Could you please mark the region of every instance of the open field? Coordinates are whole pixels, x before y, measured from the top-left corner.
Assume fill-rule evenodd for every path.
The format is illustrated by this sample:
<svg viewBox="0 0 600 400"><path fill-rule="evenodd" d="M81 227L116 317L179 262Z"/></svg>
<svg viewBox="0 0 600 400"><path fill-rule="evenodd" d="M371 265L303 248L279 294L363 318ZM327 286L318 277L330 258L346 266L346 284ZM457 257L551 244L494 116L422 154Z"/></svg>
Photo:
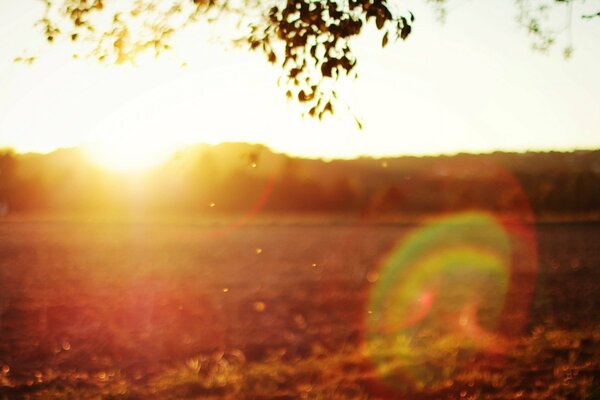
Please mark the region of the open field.
<svg viewBox="0 0 600 400"><path fill-rule="evenodd" d="M600 398L600 223L552 223L528 227L537 234L537 271L511 270L508 282L534 282L506 293L530 298L526 317L515 332L514 326L494 328L497 335L478 333L470 337L494 343L473 345L448 334L449 342L425 352L414 340L403 347L387 347L370 333L371 298L378 288L385 258L415 226L378 223L312 223L250 224L228 229L227 225L174 222L134 222L19 218L0 221L0 399L176 399L217 398L240 399L377 399L382 398L465 399L549 398L558 399ZM500 321L511 321L510 298L497 304ZM433 306L414 321L435 331L427 318L443 308ZM489 301L474 312L480 320L491 314L494 303ZM424 330L413 331L412 325L395 329L398 335L423 334ZM474 288L490 294L498 278Z"/></svg>

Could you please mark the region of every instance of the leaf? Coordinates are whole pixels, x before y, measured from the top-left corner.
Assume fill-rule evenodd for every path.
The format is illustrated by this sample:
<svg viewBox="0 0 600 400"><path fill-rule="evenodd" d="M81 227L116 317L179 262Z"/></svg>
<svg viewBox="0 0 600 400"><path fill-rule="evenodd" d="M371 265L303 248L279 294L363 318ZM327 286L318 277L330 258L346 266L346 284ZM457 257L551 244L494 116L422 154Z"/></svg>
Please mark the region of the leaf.
<svg viewBox="0 0 600 400"><path fill-rule="evenodd" d="M386 32L383 37L382 42L382 48L386 46L388 42L388 36L389 32Z"/></svg>
<svg viewBox="0 0 600 400"><path fill-rule="evenodd" d="M332 77L332 71L333 65L328 61L324 63L323 63L321 67L321 72L324 77Z"/></svg>
<svg viewBox="0 0 600 400"><path fill-rule="evenodd" d="M363 125L360 120L356 117L354 118L356 123L359 130L363 130Z"/></svg>
<svg viewBox="0 0 600 400"><path fill-rule="evenodd" d="M381 14L377 14L376 19L376 25L378 29L382 29L383 26L385 22L385 18Z"/></svg>
<svg viewBox="0 0 600 400"><path fill-rule="evenodd" d="M411 26L409 25L404 25L401 30L400 36L404 41L408 37L411 32Z"/></svg>
<svg viewBox="0 0 600 400"><path fill-rule="evenodd" d="M323 113L328 112L331 114L333 114L334 110L333 111L333 106L330 100L325 106L323 110Z"/></svg>

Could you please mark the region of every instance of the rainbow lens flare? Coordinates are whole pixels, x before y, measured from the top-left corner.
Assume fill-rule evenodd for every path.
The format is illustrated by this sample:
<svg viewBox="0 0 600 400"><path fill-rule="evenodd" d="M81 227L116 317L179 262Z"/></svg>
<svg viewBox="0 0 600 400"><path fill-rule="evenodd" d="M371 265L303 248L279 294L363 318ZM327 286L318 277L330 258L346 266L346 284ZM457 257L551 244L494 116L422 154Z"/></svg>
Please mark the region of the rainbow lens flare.
<svg viewBox="0 0 600 400"><path fill-rule="evenodd" d="M443 217L428 223L405 238L384 259L369 299L365 322L365 351L372 362L379 378L391 389L417 389L446 384L477 352L501 354L506 345L506 334L501 333L507 308L515 305L506 300L512 295L514 252L520 238L519 233L490 214L482 211L471 211ZM527 307L528 301L515 302L518 308Z"/></svg>

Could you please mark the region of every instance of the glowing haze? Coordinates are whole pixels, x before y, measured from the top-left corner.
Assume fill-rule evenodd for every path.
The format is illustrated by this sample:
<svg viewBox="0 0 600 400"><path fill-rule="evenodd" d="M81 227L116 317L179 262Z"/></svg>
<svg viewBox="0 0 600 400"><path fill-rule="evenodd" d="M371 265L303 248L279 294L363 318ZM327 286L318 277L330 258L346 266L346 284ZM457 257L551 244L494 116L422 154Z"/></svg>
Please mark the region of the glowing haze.
<svg viewBox="0 0 600 400"><path fill-rule="evenodd" d="M600 45L600 22L575 19L573 27L574 57L566 62L560 55L560 43L550 56L532 52L527 34L517 27L513 2L502 0L451 4L447 22L442 25L423 1L406 5L418 15L414 35L404 42L379 50L380 37L368 32L354 44L359 61L359 80L340 83L341 103L337 115L322 122L301 118L301 107L284 99L284 89L276 85L278 70L266 63L262 55L228 49L205 40L212 29L202 25L181 33L175 40L175 49L158 60L140 60L137 65L103 66L90 59L72 60L73 48L66 44L46 45L40 32L32 25L42 12L40 1L0 1L0 147L11 147L20 152L47 152L60 147L83 146L97 161L122 169L142 168L165 158L178 147L197 142L245 141L265 144L273 149L295 155L325 158L437 153L544 150L563 150L600 147ZM13 63L14 57L37 55L32 65ZM351 113L346 112L346 103L365 125L360 132Z"/></svg>

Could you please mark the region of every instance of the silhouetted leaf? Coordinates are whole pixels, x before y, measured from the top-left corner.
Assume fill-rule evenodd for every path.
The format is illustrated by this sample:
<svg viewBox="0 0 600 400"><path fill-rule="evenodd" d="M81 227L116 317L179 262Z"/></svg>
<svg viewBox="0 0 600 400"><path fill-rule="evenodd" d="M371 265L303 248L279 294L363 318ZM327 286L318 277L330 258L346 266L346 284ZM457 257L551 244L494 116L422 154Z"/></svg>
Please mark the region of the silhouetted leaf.
<svg viewBox="0 0 600 400"><path fill-rule="evenodd" d="M376 17L376 25L378 29L382 29L383 26L385 22L385 19L381 14L377 14Z"/></svg>
<svg viewBox="0 0 600 400"><path fill-rule="evenodd" d="M363 129L363 125L360 120L356 117L354 117L356 123L359 130L362 130Z"/></svg>
<svg viewBox="0 0 600 400"><path fill-rule="evenodd" d="M103 12L104 0L45 0L47 11L41 21L46 39L51 42L61 34L59 28L67 28L72 41L96 44L93 55L98 61L117 62L134 61L139 53L150 50L157 55L170 47L168 42L172 34L183 28L189 23L205 18L208 22L236 19L240 28L249 27L235 42L246 45L248 49L264 53L266 60L282 69L282 84L296 88L285 93L287 97L307 104L307 108L315 106L319 100L326 99L309 115L318 116L329 111L328 100L332 99L332 85L320 86L324 77L336 80L345 76L356 78L356 61L350 44L352 38L360 34L365 23L372 22L378 30L384 30L387 25L398 23L398 35L405 39L411 30L405 17L405 24L400 23L400 15L390 8L386 0L355 0L339 1L289 0L274 3L224 0L190 0L186 1L170 0L161 1L143 0L128 2L113 2L116 6ZM382 47L389 45L390 33L388 28L381 39ZM185 3L193 3L190 8L185 8ZM320 90L308 89L319 85ZM414 20L412 13L405 16Z"/></svg>
<svg viewBox="0 0 600 400"><path fill-rule="evenodd" d="M401 30L400 36L404 41L408 37L411 32L411 26L409 25L404 25Z"/></svg>

